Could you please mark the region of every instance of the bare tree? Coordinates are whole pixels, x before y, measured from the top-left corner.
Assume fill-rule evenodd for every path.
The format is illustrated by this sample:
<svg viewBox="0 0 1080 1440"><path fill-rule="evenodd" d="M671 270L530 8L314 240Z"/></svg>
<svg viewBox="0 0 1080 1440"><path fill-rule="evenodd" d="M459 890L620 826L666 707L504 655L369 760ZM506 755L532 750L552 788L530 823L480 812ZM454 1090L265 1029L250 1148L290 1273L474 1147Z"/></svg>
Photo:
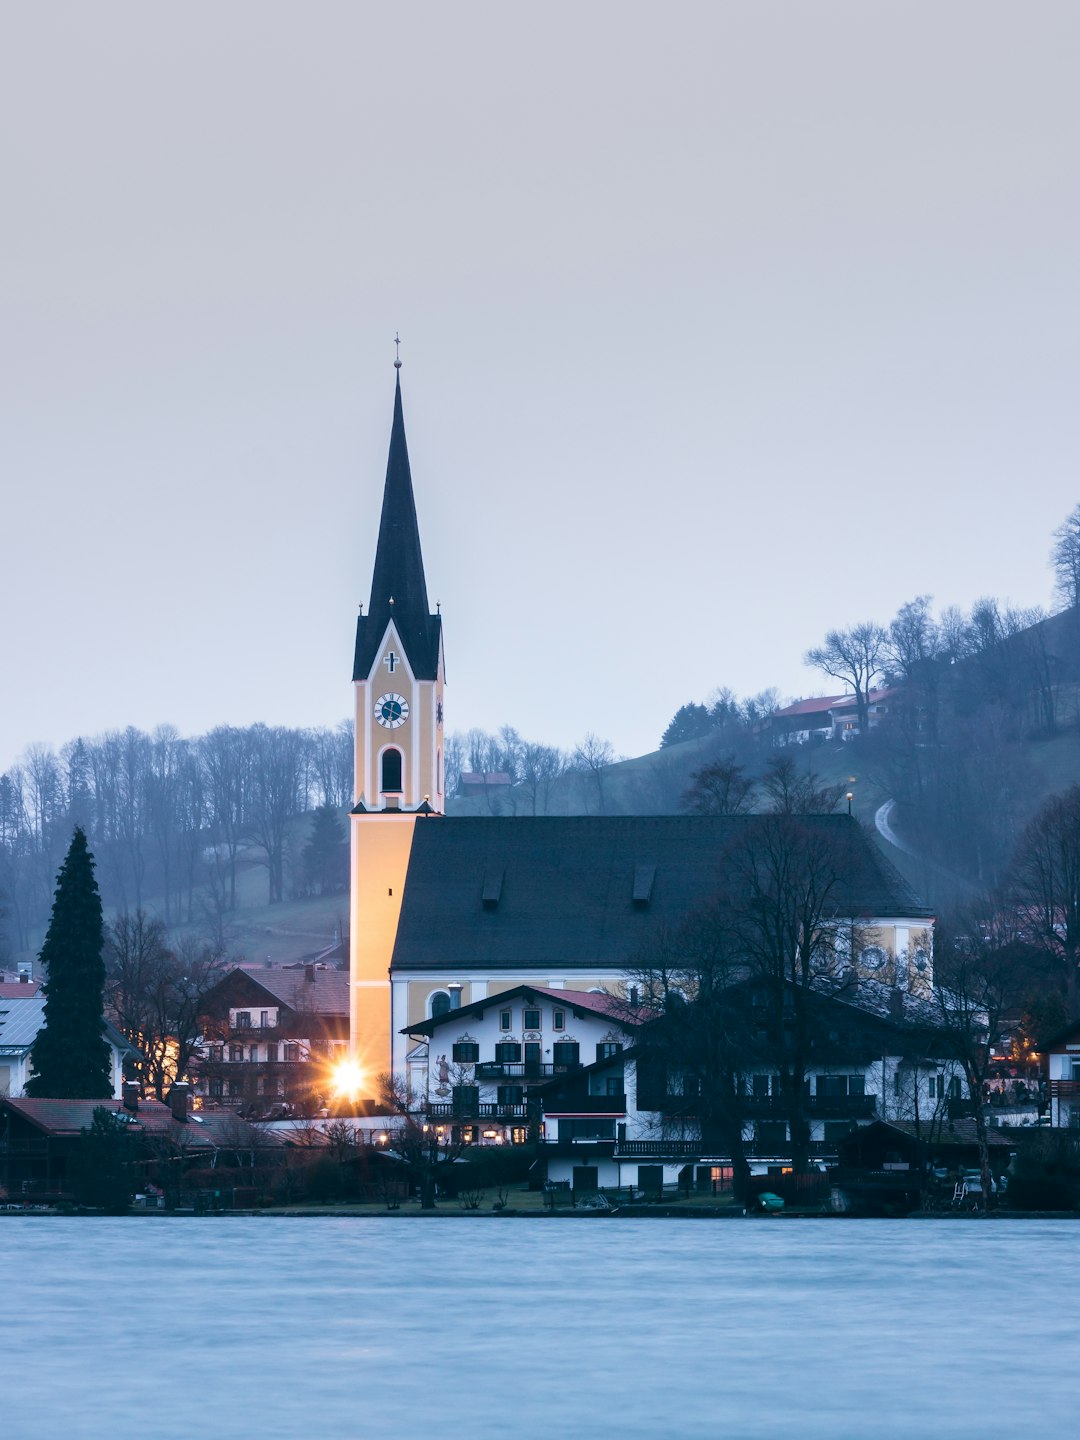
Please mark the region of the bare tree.
<svg viewBox="0 0 1080 1440"><path fill-rule="evenodd" d="M935 989L942 1025L951 1040L954 1054L966 1077L974 1117L982 1184L981 1204L985 1209L991 1193L988 1131L983 1095L990 1069L992 1047L1000 1041L1007 1024L1018 1011L1023 999L1023 969L1017 962L1022 947L1008 913L986 899L970 905L953 929L939 926L935 946Z"/></svg>
<svg viewBox="0 0 1080 1440"><path fill-rule="evenodd" d="M141 1054L140 1076L161 1100L174 1080L187 1074L198 1043L198 1018L203 997L221 977L226 967L225 957L216 947L189 935L171 948L162 920L139 911L121 913L108 928L106 955L106 991L109 1007L118 1026Z"/></svg>
<svg viewBox="0 0 1080 1440"><path fill-rule="evenodd" d="M836 809L842 790L842 786L822 784L813 770L805 769L790 752L771 756L766 768L762 783L771 804L772 813L791 816L800 815L829 814Z"/></svg>
<svg viewBox="0 0 1080 1440"><path fill-rule="evenodd" d="M682 796L683 808L691 813L712 815L731 816L749 813L753 808L754 782L731 754L715 761L692 774L692 782Z"/></svg>
<svg viewBox="0 0 1080 1440"><path fill-rule="evenodd" d="M566 772L567 764L565 755L558 748L526 741L521 749L519 786L530 803L530 813L535 816L547 814L553 785Z"/></svg>
<svg viewBox="0 0 1080 1440"><path fill-rule="evenodd" d="M441 1127L430 1123L420 1114L418 1097L414 1095L403 1077L388 1074L380 1077L378 1082L381 1101L389 1112L398 1118L389 1130L390 1138L389 1147L407 1166L410 1177L419 1190L421 1209L435 1209L438 1182L443 1168L459 1156L464 1148L463 1143L454 1137L454 1127Z"/></svg>
<svg viewBox="0 0 1080 1440"><path fill-rule="evenodd" d="M247 732L230 726L221 726L212 730L198 741L204 774L209 814L215 845L223 854L226 862L228 885L227 904L229 909L236 909L236 866L251 803L253 757Z"/></svg>
<svg viewBox="0 0 1080 1440"><path fill-rule="evenodd" d="M1080 830L1080 785L1076 785L1047 801L1023 833L1016 850L1011 879L1011 893L1030 933L1059 966L1072 1012L1080 1005Z"/></svg>
<svg viewBox="0 0 1080 1440"><path fill-rule="evenodd" d="M869 696L874 680L883 674L887 657L888 634L880 625L867 621L846 630L832 630L827 633L824 645L807 650L804 662L851 686L855 700L861 734L868 734Z"/></svg>
<svg viewBox="0 0 1080 1440"><path fill-rule="evenodd" d="M806 1102L807 1078L812 1059L817 1009L815 997L840 992L851 980L841 960L845 945L854 948L847 882L857 863L858 830L854 823L786 813L765 816L747 829L732 855L731 893L739 897L732 907L731 923L735 945L758 982L763 999L761 1015L767 1038L770 1062L777 1076L788 1123L793 1164L797 1172L807 1170L810 1150L810 1121Z"/></svg>
<svg viewBox="0 0 1080 1440"><path fill-rule="evenodd" d="M287 823L306 809L307 799L303 785L307 746L305 738L300 732L282 727L256 725L251 732L255 758L251 830L265 853L265 862L269 876L269 899L271 904L282 902L285 894L284 871Z"/></svg>
<svg viewBox="0 0 1080 1440"><path fill-rule="evenodd" d="M1051 565L1055 575L1056 590L1064 608L1080 606L1080 506L1079 504L1053 533L1055 542L1051 555Z"/></svg>
<svg viewBox="0 0 1080 1440"><path fill-rule="evenodd" d="M661 1112L665 1128L681 1133L687 1124L696 1121L703 1150L731 1154L735 1198L744 1198L750 1174L744 1128L749 1113L746 1078L758 1057L746 967L730 912L716 905L691 915L675 931L660 930L632 962L627 975L628 1016L637 1020L650 1011L655 1018L639 1027L635 1040L638 1107Z"/></svg>
<svg viewBox="0 0 1080 1440"><path fill-rule="evenodd" d="M602 815L606 813L605 794L605 772L615 761L614 749L610 742L602 739L593 732L588 732L574 750L571 763L573 768L588 778L595 796L596 812Z"/></svg>

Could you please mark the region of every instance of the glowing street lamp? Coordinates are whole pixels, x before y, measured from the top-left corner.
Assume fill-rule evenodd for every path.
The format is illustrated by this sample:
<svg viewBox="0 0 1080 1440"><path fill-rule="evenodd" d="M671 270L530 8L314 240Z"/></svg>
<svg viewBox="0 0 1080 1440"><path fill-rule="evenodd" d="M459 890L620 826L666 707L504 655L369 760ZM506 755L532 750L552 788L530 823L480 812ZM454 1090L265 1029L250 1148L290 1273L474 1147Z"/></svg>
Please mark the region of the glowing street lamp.
<svg viewBox="0 0 1080 1440"><path fill-rule="evenodd" d="M339 1099L353 1101L363 1092L363 1071L354 1059L343 1059L334 1066L332 1074L332 1087L334 1095Z"/></svg>

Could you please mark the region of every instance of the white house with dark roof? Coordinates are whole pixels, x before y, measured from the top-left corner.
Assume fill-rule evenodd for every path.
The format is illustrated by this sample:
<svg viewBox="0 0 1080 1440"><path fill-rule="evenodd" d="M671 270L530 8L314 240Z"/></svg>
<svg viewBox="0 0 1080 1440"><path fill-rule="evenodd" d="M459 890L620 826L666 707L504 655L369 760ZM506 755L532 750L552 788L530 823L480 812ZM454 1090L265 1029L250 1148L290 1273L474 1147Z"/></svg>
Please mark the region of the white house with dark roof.
<svg viewBox="0 0 1080 1440"><path fill-rule="evenodd" d="M677 1068L650 1063L648 1046L634 1046L632 1034L625 1049L548 1080L537 1094L542 1113L541 1152L549 1181L567 1183L577 1195L603 1188L655 1192L680 1184L717 1191L731 1187L734 1166L730 1149L703 1143L692 1082ZM843 997L823 994L815 1062L808 1070L804 1107L810 1122L811 1150L819 1163L836 1163L840 1143L853 1129L882 1120L915 1124L926 1138L944 1136L967 1093L963 1072L930 1004L909 994L896 1003L897 993L868 980ZM782 1175L791 1164L790 1136L778 1077L763 1063L756 1072L745 1074L739 1125L745 1154L752 1175Z"/></svg>
<svg viewBox="0 0 1080 1440"><path fill-rule="evenodd" d="M634 1033L647 1016L616 995L522 984L418 1022L409 1028L406 1069L412 1110L436 1126L458 1131L464 1141L476 1143L522 1143L538 1134L542 1118L539 1094L555 1077L572 1075L600 1060L615 1059L632 1045Z"/></svg>
<svg viewBox="0 0 1080 1440"><path fill-rule="evenodd" d="M21 1097L33 1072L32 1049L44 1024L45 993L36 982L0 985L0 1096ZM126 1057L135 1055L136 1051L110 1022L103 1024L103 1036L109 1048L112 1096L119 1101L123 1092L123 1064Z"/></svg>

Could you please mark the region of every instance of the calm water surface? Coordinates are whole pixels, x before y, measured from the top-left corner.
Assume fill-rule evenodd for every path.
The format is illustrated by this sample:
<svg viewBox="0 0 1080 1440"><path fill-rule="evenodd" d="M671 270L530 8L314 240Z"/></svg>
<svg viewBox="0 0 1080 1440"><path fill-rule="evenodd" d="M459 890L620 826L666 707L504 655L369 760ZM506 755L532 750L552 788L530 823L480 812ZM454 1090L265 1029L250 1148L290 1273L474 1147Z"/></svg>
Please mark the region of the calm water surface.
<svg viewBox="0 0 1080 1440"><path fill-rule="evenodd" d="M102 1440L333 1437L684 1437L969 1437L1072 1429L1080 1396L1080 1226L1062 1222L702 1221L213 1218L108 1220L5 1217L0 1223L0 1435L6 1440L101 1436Z"/></svg>

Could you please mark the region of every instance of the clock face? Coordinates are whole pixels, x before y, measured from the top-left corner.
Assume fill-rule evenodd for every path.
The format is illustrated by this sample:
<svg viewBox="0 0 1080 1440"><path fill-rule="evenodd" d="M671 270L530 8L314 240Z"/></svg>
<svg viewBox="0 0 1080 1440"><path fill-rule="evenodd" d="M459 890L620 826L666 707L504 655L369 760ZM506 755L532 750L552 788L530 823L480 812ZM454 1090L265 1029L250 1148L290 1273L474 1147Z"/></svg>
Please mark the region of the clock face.
<svg viewBox="0 0 1080 1440"><path fill-rule="evenodd" d="M379 697L374 706L374 716L377 722L386 729L397 729L405 723L409 715L409 705L404 696L394 693L388 693Z"/></svg>

